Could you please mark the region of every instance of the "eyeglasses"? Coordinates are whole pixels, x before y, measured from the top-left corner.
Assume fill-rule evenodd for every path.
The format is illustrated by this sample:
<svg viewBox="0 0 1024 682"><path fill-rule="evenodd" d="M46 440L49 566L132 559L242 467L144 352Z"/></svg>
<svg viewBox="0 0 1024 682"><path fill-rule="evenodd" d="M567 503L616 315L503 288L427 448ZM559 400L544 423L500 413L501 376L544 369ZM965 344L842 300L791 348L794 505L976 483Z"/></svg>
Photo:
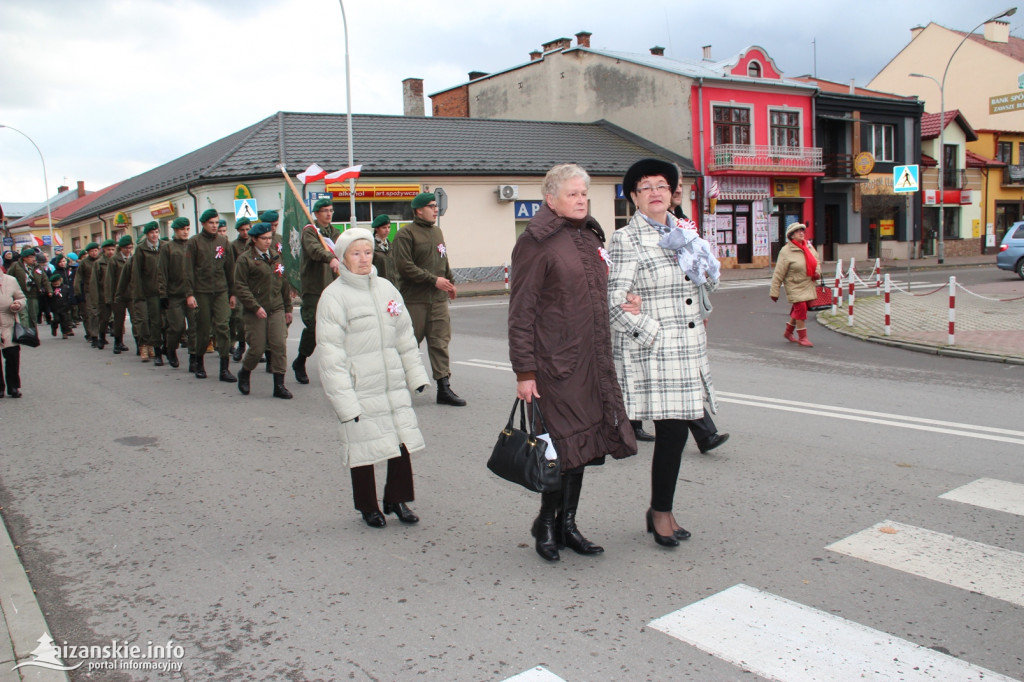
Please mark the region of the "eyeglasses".
<svg viewBox="0 0 1024 682"><path fill-rule="evenodd" d="M662 185L653 186L645 185L636 189L636 192L642 194L648 194L656 191L657 192L662 193L670 191L672 189L666 184L660 184Z"/></svg>

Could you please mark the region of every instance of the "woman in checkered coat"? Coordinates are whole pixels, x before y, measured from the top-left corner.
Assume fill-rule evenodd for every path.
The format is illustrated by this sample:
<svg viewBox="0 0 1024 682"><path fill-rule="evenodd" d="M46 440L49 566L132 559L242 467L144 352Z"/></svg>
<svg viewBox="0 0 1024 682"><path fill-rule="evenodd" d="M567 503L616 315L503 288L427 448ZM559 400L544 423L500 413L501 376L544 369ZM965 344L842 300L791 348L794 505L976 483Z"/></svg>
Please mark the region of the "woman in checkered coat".
<svg viewBox="0 0 1024 682"><path fill-rule="evenodd" d="M647 528L659 545L674 546L691 535L674 520L672 506L683 450L688 434L687 421L702 419L704 401L708 400L712 413L717 411L708 363L705 329L700 311L704 272L694 254L693 235L685 247L672 240L679 228L669 210L672 193L678 181L678 171L672 163L647 158L634 164L625 175L622 189L638 209L627 225L612 236L609 249L610 269L608 295L615 367L629 419L655 421L655 442L652 463L652 498L647 514ZM638 294L642 302L639 316L622 309L628 294Z"/></svg>

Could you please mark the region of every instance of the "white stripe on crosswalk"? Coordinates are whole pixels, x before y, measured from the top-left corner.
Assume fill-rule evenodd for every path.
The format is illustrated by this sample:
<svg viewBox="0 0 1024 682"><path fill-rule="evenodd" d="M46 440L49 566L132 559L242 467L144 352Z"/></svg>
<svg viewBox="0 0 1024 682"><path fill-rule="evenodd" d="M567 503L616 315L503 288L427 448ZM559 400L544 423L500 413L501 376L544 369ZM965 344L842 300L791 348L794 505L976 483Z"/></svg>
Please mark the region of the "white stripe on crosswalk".
<svg viewBox="0 0 1024 682"><path fill-rule="evenodd" d="M1013 682L1010 678L947 655L825 612L770 594L742 583L651 622L650 626L764 678L788 682L831 680L959 680L979 680Z"/></svg>
<svg viewBox="0 0 1024 682"><path fill-rule="evenodd" d="M561 678L543 667L538 666L506 679L506 682L564 682L563 678Z"/></svg>
<svg viewBox="0 0 1024 682"><path fill-rule="evenodd" d="M826 549L906 572L924 578L1024 606L1024 554L1018 552L888 520L829 545Z"/></svg>
<svg viewBox="0 0 1024 682"><path fill-rule="evenodd" d="M980 507L1009 513L1024 516L1024 484L992 479L982 478L938 496L941 498L969 504Z"/></svg>

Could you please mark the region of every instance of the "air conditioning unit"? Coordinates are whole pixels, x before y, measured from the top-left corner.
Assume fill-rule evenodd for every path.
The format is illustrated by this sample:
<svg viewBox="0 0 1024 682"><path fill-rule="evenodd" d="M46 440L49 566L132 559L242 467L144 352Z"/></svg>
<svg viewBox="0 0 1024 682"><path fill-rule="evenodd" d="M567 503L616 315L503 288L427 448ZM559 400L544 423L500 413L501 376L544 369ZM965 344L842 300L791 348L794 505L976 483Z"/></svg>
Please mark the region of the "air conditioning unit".
<svg viewBox="0 0 1024 682"><path fill-rule="evenodd" d="M518 185L499 185L497 188L498 201L511 201L518 198Z"/></svg>

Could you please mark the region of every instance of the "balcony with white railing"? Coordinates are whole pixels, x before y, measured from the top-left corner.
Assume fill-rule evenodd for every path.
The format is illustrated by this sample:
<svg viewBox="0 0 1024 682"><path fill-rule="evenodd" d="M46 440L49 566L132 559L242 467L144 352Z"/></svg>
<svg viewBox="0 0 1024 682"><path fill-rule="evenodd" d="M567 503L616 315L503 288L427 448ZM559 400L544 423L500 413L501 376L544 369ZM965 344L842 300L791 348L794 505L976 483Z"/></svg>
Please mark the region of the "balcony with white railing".
<svg viewBox="0 0 1024 682"><path fill-rule="evenodd" d="M708 169L710 173L732 171L776 174L783 173L823 173L825 168L821 148L813 147L798 147L762 145L722 144L712 146L710 163Z"/></svg>

